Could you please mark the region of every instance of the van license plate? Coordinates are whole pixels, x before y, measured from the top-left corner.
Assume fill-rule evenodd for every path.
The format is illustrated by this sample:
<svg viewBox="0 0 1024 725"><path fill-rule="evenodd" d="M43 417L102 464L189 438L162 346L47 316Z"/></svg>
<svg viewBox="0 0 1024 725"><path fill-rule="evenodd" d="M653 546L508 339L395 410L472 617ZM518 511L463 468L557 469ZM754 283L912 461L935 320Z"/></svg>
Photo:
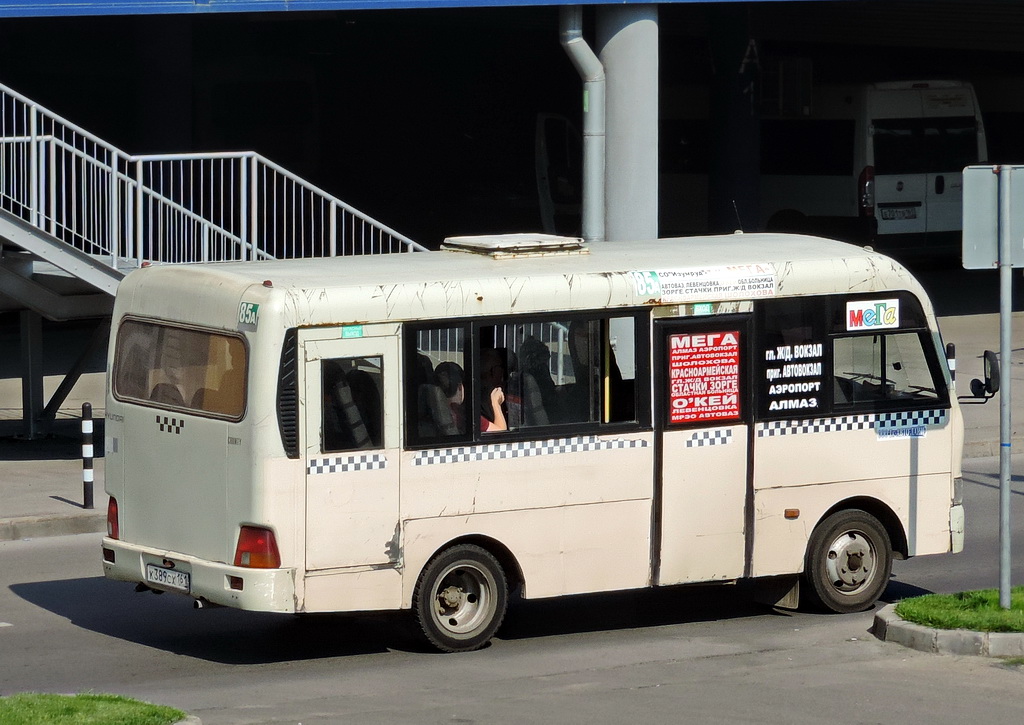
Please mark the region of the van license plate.
<svg viewBox="0 0 1024 725"><path fill-rule="evenodd" d="M917 207L906 207L904 208L882 208L880 211L882 220L908 220L917 219Z"/></svg>
<svg viewBox="0 0 1024 725"><path fill-rule="evenodd" d="M190 588L190 573L159 567L152 564L148 564L146 570L146 578L148 582L172 589L188 592Z"/></svg>

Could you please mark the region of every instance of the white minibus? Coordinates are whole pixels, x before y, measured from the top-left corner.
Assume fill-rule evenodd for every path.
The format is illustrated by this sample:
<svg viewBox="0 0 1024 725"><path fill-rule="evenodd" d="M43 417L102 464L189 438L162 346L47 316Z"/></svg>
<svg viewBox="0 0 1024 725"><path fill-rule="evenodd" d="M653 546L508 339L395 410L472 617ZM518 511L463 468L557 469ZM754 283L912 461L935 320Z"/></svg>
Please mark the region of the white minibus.
<svg viewBox="0 0 1024 725"><path fill-rule="evenodd" d="M954 254L960 250L962 223L962 169L987 159L986 134L975 92L970 83L950 80L930 80L841 85L813 85L804 103L778 107L765 102L760 122L759 226L764 230L819 235L860 244L870 244L883 252L916 257ZM699 88L681 87L667 91L661 129L660 214L663 229L692 233L706 231L709 162L706 92Z"/></svg>
<svg viewBox="0 0 1024 725"><path fill-rule="evenodd" d="M102 556L105 576L160 592L178 592L205 604L281 613L412 611L429 643L446 652L485 646L501 625L512 590L526 599L669 585L757 579L790 607L798 595L829 611L869 609L886 588L893 558L960 551L965 533L959 483L963 425L931 304L918 282L901 266L876 252L824 239L778 233L590 244L557 236L517 235L449 239L441 251L394 255L143 268L128 274L117 291L108 361L105 488L110 500Z"/></svg>
<svg viewBox="0 0 1024 725"><path fill-rule="evenodd" d="M987 147L981 113L972 85L966 82L930 80L817 87L813 102L800 117L763 117L761 129L761 222L772 231L813 231L846 240L870 243L883 251L907 254L948 254L960 250L962 223L962 169L986 159Z"/></svg>

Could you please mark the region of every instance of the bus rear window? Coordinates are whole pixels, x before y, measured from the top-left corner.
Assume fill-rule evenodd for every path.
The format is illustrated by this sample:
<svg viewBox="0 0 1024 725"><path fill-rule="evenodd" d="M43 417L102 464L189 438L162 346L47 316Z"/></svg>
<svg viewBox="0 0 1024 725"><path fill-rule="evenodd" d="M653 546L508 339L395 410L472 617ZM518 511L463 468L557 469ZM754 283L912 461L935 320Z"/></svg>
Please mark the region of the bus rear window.
<svg viewBox="0 0 1024 725"><path fill-rule="evenodd" d="M116 398L154 407L188 410L203 415L239 420L245 412L247 368L247 350L242 338L226 334L178 327L136 320L128 320L119 327L115 351L113 373L113 392Z"/></svg>

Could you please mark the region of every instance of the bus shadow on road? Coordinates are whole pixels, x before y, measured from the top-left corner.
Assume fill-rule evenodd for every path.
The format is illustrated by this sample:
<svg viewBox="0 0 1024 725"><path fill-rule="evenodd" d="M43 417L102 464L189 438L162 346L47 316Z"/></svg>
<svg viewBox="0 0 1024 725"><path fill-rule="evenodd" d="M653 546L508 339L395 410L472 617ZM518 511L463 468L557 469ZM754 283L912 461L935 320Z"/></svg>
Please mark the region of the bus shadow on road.
<svg viewBox="0 0 1024 725"><path fill-rule="evenodd" d="M787 614L755 601L753 587L745 582L733 585L671 587L574 596L540 600L518 600L512 606L498 635L502 639L524 639L602 631L645 628L729 619L755 617L773 613L782 616Z"/></svg>
<svg viewBox="0 0 1024 725"><path fill-rule="evenodd" d="M226 664L261 664L380 653L395 649L408 651L416 645L397 617L375 616L306 615L302 616L249 612L228 608L194 609L190 598L173 594L136 593L132 584L110 581L102 577L81 578L16 584L9 587L15 595L82 628L106 636L175 654Z"/></svg>
<svg viewBox="0 0 1024 725"><path fill-rule="evenodd" d="M933 593L933 591L893 578L892 578L886 588L879 600L879 604L888 604L898 602L905 599Z"/></svg>
<svg viewBox="0 0 1024 725"><path fill-rule="evenodd" d="M17 584L9 587L15 595L84 629L113 638L171 653L224 664L260 664L384 653L393 650L417 653L433 652L417 636L409 613L389 613L373 615L289 615L248 612L229 608L195 610L189 598L173 594L136 593L132 584L110 581L100 576ZM650 589L539 600L514 600L497 638L515 640L762 616L775 611L754 601L750 588L743 584L732 586L709 586Z"/></svg>

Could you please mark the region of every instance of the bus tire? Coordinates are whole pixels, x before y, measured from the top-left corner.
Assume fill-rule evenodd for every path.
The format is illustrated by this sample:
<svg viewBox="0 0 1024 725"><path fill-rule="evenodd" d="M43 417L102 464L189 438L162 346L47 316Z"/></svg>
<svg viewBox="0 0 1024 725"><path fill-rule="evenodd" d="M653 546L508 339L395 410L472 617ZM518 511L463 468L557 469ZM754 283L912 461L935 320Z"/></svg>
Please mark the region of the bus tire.
<svg viewBox="0 0 1024 725"><path fill-rule="evenodd" d="M441 552L428 563L420 574L414 593L412 607L422 632L433 646L444 652L459 652L476 650L486 645L497 631L506 613L508 601L508 587L506 577L498 560L489 552L478 546L470 544L459 544Z"/></svg>
<svg viewBox="0 0 1024 725"><path fill-rule="evenodd" d="M805 589L811 604L825 610L840 613L858 612L870 608L883 593L890 577L893 557L890 539L885 529L876 518L861 510L851 509L836 512L825 519L816 527L809 541L804 572Z"/></svg>

